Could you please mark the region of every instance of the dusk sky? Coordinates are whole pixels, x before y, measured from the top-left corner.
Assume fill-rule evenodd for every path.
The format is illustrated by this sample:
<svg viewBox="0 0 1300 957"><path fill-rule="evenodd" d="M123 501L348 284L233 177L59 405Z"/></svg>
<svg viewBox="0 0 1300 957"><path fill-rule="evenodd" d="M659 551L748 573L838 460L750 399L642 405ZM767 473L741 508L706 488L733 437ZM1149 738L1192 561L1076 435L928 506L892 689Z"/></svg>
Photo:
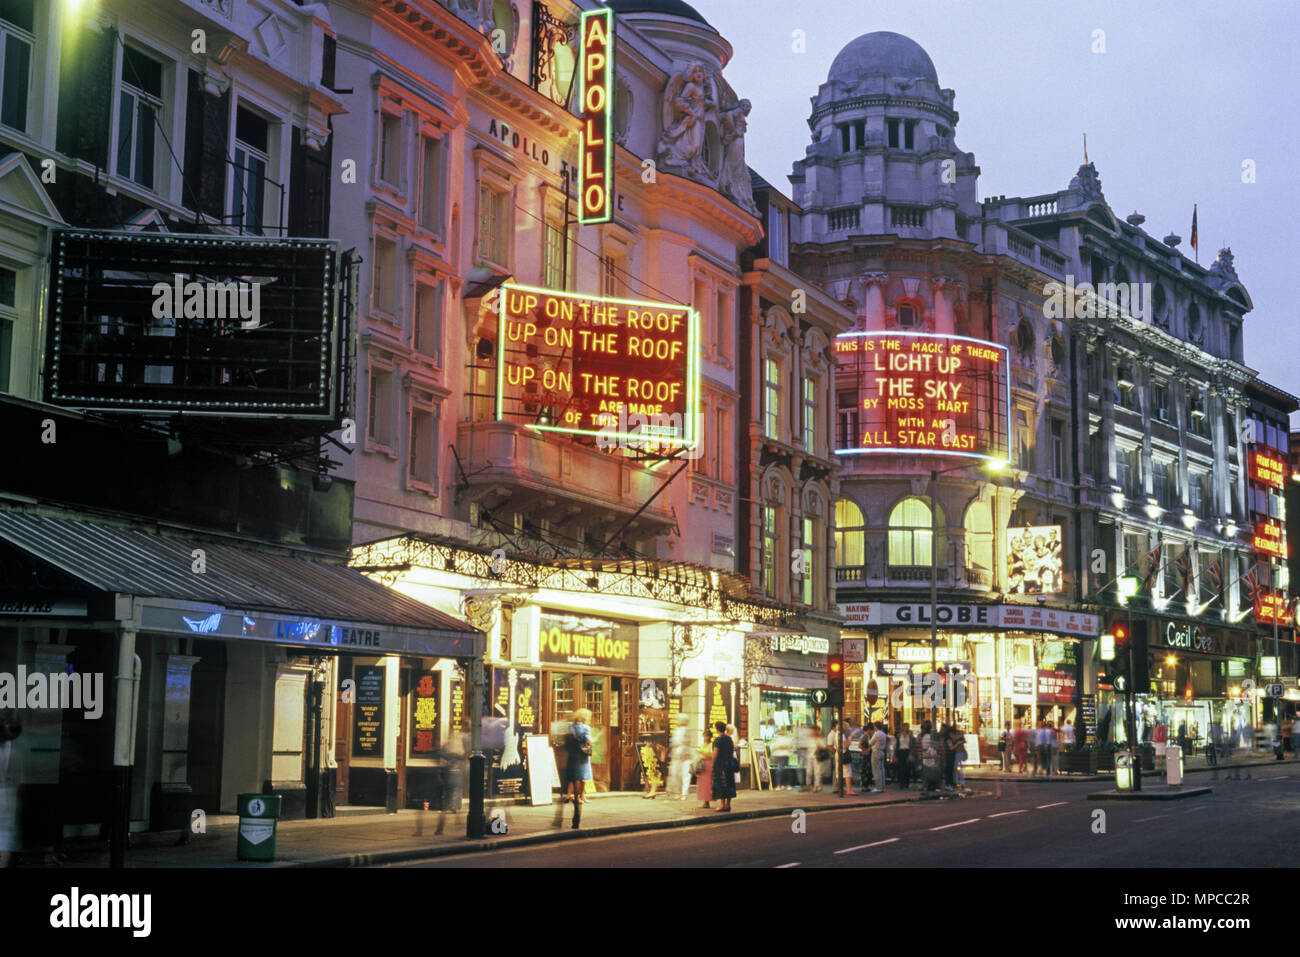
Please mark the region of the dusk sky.
<svg viewBox="0 0 1300 957"><path fill-rule="evenodd" d="M1237 270L1256 307L1246 317L1245 360L1269 382L1300 396L1300 342L1293 284L1300 257L1300 139L1294 91L1300 78L1295 42L1298 5L1289 3L1125 2L958 2L826 0L691 0L736 50L725 76L739 95L752 101L746 159L760 174L789 195L788 173L809 142L810 103L838 51L857 35L886 29L905 34L930 53L942 86L956 90L958 148L974 153L980 172L978 195L1036 195L1065 188L1083 160L1083 133L1108 202L1119 218L1137 210L1147 218L1143 228L1158 239L1175 232L1189 257L1193 203L1197 204L1201 265L1212 263L1220 246L1231 246ZM806 53L792 52L792 32L805 32ZM1243 184L1243 163L1254 160L1256 182ZM1095 30L1104 30L1105 53L1093 53Z"/></svg>

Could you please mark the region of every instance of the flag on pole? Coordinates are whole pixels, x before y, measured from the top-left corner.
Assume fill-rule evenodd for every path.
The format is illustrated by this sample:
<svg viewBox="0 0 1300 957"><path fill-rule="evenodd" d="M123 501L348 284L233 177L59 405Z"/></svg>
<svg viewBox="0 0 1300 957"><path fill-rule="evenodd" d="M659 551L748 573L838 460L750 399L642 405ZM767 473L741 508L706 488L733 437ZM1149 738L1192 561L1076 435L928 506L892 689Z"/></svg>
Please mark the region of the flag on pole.
<svg viewBox="0 0 1300 957"><path fill-rule="evenodd" d="M1207 568L1207 575L1212 585L1214 595L1220 595L1222 588L1222 566L1221 559L1217 559Z"/></svg>
<svg viewBox="0 0 1300 957"><path fill-rule="evenodd" d="M1144 580L1144 589L1148 591L1153 591L1153 585L1158 579L1160 568L1160 562L1162 546L1159 542L1157 545L1147 553L1146 558L1148 565L1148 570Z"/></svg>
<svg viewBox="0 0 1300 957"><path fill-rule="evenodd" d="M1191 557L1188 548L1185 548L1175 561L1175 565L1181 576L1184 595L1190 600L1194 594L1193 587L1194 579L1192 571Z"/></svg>
<svg viewBox="0 0 1300 957"><path fill-rule="evenodd" d="M1249 600L1252 605L1256 604L1261 590L1258 574L1258 565L1252 564L1248 572L1241 578L1241 582L1246 586L1246 593Z"/></svg>
<svg viewBox="0 0 1300 957"><path fill-rule="evenodd" d="M1195 203L1191 231L1191 246L1197 254L1197 261L1199 261L1198 230L1197 225L1197 208Z"/></svg>

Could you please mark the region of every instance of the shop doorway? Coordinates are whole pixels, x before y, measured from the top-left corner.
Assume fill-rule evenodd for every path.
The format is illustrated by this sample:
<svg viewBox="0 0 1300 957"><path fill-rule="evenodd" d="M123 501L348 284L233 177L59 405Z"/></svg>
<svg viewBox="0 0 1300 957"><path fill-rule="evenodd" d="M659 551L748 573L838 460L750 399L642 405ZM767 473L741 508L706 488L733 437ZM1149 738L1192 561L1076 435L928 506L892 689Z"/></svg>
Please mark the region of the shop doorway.
<svg viewBox="0 0 1300 957"><path fill-rule="evenodd" d="M220 808L225 694L226 650L224 641L194 640L192 654L199 658L192 671L188 748L188 782L192 788L193 808L226 810Z"/></svg>

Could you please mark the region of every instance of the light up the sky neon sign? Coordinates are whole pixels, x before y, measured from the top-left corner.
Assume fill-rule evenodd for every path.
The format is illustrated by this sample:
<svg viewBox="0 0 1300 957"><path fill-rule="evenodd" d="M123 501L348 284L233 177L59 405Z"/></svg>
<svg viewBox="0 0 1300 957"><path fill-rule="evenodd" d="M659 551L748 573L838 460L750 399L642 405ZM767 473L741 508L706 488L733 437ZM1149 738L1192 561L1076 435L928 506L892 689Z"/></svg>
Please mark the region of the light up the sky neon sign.
<svg viewBox="0 0 1300 957"><path fill-rule="evenodd" d="M612 219L613 147L612 123L613 73L613 41L614 11L607 8L582 12L580 21L581 39L581 104L582 126L580 136L579 165L579 222L583 224L605 223Z"/></svg>
<svg viewBox="0 0 1300 957"><path fill-rule="evenodd" d="M837 436L837 454L898 453L948 455L1007 460L1009 411L1008 350L1001 344L961 336L900 332L858 332L836 337L837 392L854 396L854 409L841 409L842 434Z"/></svg>
<svg viewBox="0 0 1300 957"><path fill-rule="evenodd" d="M521 422L537 430L640 441L651 440L669 446L695 447L698 443L699 371L698 314L688 306L580 295L507 283L498 292L497 379L496 419Z"/></svg>

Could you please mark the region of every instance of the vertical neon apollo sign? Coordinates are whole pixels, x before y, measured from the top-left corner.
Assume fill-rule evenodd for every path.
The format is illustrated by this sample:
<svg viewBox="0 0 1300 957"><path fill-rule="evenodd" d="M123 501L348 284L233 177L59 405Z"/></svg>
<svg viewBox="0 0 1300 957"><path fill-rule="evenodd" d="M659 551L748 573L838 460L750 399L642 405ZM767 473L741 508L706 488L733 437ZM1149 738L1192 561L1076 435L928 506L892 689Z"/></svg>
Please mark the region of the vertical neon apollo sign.
<svg viewBox="0 0 1300 957"><path fill-rule="evenodd" d="M579 224L593 224L608 222L612 217L611 191L613 179L612 103L613 9L583 11L580 22L581 38L581 93L580 97L582 121L579 157Z"/></svg>

